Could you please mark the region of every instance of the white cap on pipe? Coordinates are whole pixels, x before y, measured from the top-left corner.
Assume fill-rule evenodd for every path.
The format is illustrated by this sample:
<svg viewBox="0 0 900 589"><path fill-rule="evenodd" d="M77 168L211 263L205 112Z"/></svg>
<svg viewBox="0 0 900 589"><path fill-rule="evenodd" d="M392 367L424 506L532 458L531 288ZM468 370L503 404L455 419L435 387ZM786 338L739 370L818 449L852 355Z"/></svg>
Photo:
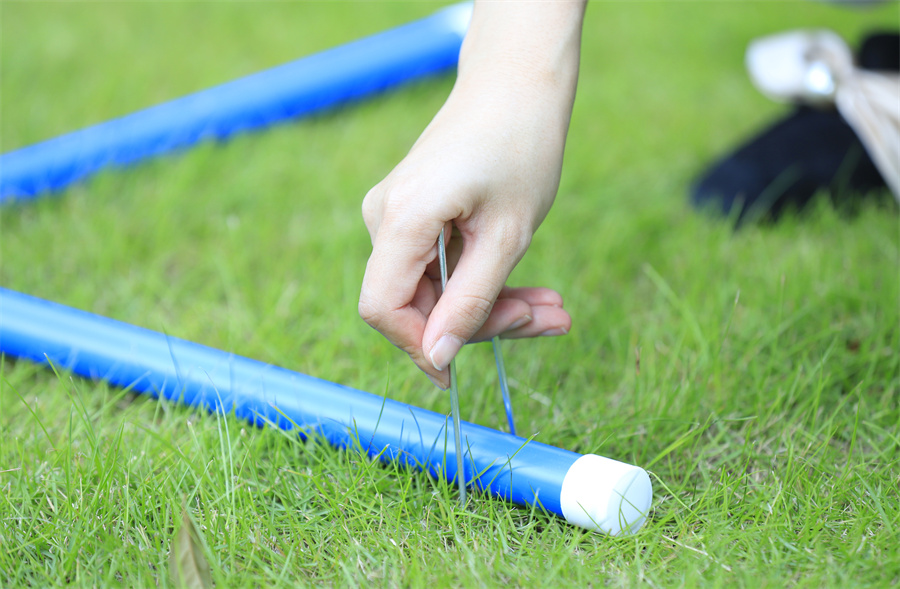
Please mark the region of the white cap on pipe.
<svg viewBox="0 0 900 589"><path fill-rule="evenodd" d="M561 488L560 501L564 517L570 523L587 529L601 531L611 535L635 533L645 522L652 503L652 485L647 472L641 468L596 455L590 454L578 458L567 471Z"/></svg>
<svg viewBox="0 0 900 589"><path fill-rule="evenodd" d="M461 37L466 35L472 15L474 6L472 2L462 2L464 3L455 4L441 10L440 13L445 16L449 28Z"/></svg>

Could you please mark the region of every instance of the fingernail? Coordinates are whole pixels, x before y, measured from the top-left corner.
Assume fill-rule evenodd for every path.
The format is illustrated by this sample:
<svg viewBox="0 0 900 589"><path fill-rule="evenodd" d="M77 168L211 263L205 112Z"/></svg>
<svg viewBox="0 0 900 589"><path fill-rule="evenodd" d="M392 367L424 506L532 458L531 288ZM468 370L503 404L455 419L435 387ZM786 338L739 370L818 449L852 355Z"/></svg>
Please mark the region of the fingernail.
<svg viewBox="0 0 900 589"><path fill-rule="evenodd" d="M559 327L561 328L556 328L547 330L539 334L539 336L558 336L565 335L569 332L565 328Z"/></svg>
<svg viewBox="0 0 900 589"><path fill-rule="evenodd" d="M428 374L426 374L426 375L433 384L438 388L442 390L446 390L447 386L446 388L439 380L432 376Z"/></svg>
<svg viewBox="0 0 900 589"><path fill-rule="evenodd" d="M441 371L449 365L452 360L459 351L464 343L462 339L450 334L441 337L431 350L430 355L432 363L436 370Z"/></svg>
<svg viewBox="0 0 900 589"><path fill-rule="evenodd" d="M510 325L506 330L513 330L523 326L532 321L533 318L529 315L525 315Z"/></svg>

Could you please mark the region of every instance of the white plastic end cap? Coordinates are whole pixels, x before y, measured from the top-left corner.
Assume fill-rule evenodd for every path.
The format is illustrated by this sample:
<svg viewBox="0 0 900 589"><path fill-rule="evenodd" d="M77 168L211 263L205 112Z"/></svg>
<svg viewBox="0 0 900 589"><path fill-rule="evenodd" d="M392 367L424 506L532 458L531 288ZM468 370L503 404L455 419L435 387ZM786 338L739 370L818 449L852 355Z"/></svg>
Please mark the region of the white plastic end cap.
<svg viewBox="0 0 900 589"><path fill-rule="evenodd" d="M590 454L578 458L567 471L563 481L560 498L563 515L569 523L588 529L615 535L635 533L646 521L652 502L652 485L648 474L644 469L596 455Z"/></svg>
<svg viewBox="0 0 900 589"><path fill-rule="evenodd" d="M455 4L441 10L440 13L443 14L449 28L461 37L465 37L468 30L472 15L474 6L472 2L462 2L464 3Z"/></svg>

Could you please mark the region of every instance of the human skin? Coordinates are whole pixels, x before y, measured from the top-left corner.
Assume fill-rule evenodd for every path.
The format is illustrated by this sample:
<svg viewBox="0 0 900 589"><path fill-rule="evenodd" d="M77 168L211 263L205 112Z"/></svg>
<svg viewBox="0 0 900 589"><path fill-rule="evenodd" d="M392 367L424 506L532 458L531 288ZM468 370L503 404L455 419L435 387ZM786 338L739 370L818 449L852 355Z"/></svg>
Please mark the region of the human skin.
<svg viewBox="0 0 900 589"><path fill-rule="evenodd" d="M586 0L552 2L476 1L469 30L461 49L457 79L450 96L406 156L386 178L369 191L363 202L362 212L373 246L361 288L359 312L364 320L402 350L442 389L450 386L447 367L464 343L489 339L498 334L505 338L563 335L572 327L560 293L546 288L509 288L504 283L531 243L532 236L549 211L558 189L564 148L576 88L582 24ZM437 242L442 228L446 228L448 262L452 271L445 293L441 294Z"/></svg>

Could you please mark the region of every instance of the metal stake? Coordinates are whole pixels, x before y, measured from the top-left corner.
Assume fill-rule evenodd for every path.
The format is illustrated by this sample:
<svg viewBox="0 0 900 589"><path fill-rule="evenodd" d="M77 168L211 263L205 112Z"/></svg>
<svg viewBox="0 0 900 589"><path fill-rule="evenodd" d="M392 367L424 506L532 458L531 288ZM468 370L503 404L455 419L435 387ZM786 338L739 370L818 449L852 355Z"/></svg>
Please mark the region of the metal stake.
<svg viewBox="0 0 900 589"><path fill-rule="evenodd" d="M459 490L459 503L464 506L466 502L466 480L461 434L459 401L455 358L449 364L451 413L453 421L455 450L457 459L457 479ZM442 293L446 291L447 283L447 267L445 245L445 233L442 227L438 243L439 260L441 277Z"/></svg>
<svg viewBox="0 0 900 589"><path fill-rule="evenodd" d="M494 353L503 400L509 425L510 433L515 436L516 432L512 407L508 386L507 377L501 349L501 345L499 336L494 336L492 340L492 345Z"/></svg>

